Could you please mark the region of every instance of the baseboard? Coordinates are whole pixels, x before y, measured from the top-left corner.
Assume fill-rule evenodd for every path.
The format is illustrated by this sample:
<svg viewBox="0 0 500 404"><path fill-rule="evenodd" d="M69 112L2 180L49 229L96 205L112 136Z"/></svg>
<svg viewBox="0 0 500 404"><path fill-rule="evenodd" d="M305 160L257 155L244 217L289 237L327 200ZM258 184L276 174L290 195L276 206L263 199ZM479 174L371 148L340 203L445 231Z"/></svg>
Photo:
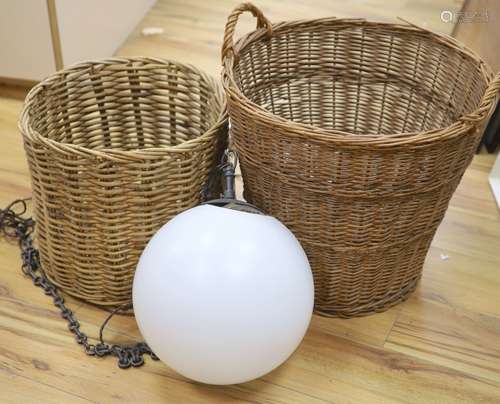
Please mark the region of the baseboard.
<svg viewBox="0 0 500 404"><path fill-rule="evenodd" d="M4 77L0 77L0 97L5 97L23 100L26 96L29 91L38 81L10 78Z"/></svg>

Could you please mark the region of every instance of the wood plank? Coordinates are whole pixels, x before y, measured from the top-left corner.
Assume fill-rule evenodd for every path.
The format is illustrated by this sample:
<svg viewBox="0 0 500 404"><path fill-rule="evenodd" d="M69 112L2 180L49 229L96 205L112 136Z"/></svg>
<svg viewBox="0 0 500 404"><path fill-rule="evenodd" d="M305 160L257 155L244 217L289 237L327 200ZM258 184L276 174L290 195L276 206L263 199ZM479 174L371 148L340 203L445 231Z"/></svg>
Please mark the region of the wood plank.
<svg viewBox="0 0 500 404"><path fill-rule="evenodd" d="M0 261L0 296L5 299L30 302L34 304L38 304L42 306L50 306L52 301L50 297L46 296L40 288L35 287L32 283L31 279L23 275L21 269L21 261L19 248L15 242L9 242L0 236L0 257L3 257ZM82 302L64 293L65 300L72 310L78 309Z"/></svg>
<svg viewBox="0 0 500 404"><path fill-rule="evenodd" d="M423 402L454 402L463 401L474 402L491 399L499 393L498 386L472 378L464 373L459 372L408 356L361 344L353 343L344 339L312 330L297 352L297 356L284 367L283 371L289 370L288 378L301 390L319 392L335 402L350 402L354 403L365 402L406 402L410 403Z"/></svg>
<svg viewBox="0 0 500 404"><path fill-rule="evenodd" d="M17 100L4 98L0 98L0 127L1 151L2 155L0 167L0 207L3 208L14 199L26 197L31 195L30 176L29 178L28 169L23 147L22 137L17 128L17 120L23 104Z"/></svg>
<svg viewBox="0 0 500 404"><path fill-rule="evenodd" d="M25 377L16 375L0 369L0 384L2 387L0 390L0 401L4 404L34 403L39 401L42 397L44 403L48 404L75 403L87 403L91 402L85 399L52 387L36 382Z"/></svg>
<svg viewBox="0 0 500 404"><path fill-rule="evenodd" d="M465 172L461 182L451 200L450 203L453 209L465 210L470 214L480 216L491 219L498 220L500 213L492 196L488 181L488 175L494 162L495 154L488 154L484 152L475 156L469 168Z"/></svg>
<svg viewBox="0 0 500 404"><path fill-rule="evenodd" d="M486 155L476 156L452 200L446 216L437 233L427 257L422 280L416 292L401 308L401 313L387 339L386 348L427 360L483 378L500 382L500 285L498 251L500 247L500 218L488 189L487 173L493 157Z"/></svg>
<svg viewBox="0 0 500 404"><path fill-rule="evenodd" d="M463 254L477 259L498 262L500 246L500 217L487 217L457 206L451 205L446 213L445 217L438 229L431 245L456 253ZM488 189L489 197L492 198L490 191Z"/></svg>
<svg viewBox="0 0 500 404"><path fill-rule="evenodd" d="M286 364L262 379L241 385L225 387L206 386L191 382L179 376L159 362L148 361L145 367L124 372L118 369L113 361L85 357L69 336L57 314L51 310L12 301L2 301L0 308L0 337L4 344L0 352L1 363L15 374L22 374L50 386L55 384L62 389L92 400L100 399L107 402L162 399L177 402L190 402L202 400L206 402L224 402L234 399L255 402L384 402L417 402L424 397L430 401L441 402L455 402L459 399L471 402L492 400L500 391L498 385L473 378L466 374L403 355L356 343L316 330L311 331L302 345ZM120 336L116 336L116 342L124 341ZM93 327L89 324L84 323L86 330Z"/></svg>
<svg viewBox="0 0 500 404"><path fill-rule="evenodd" d="M453 308L437 302L420 299L416 295L403 305L402 311L389 336L385 347L394 351L407 354L417 358L427 360L455 370L464 372L500 385L500 317L487 315L461 309Z"/></svg>
<svg viewBox="0 0 500 404"><path fill-rule="evenodd" d="M453 310L467 310L489 316L500 316L500 274L498 261L481 260L455 251L450 251L433 246L428 253L421 282L416 292L412 295L411 299L424 300L441 304Z"/></svg>
<svg viewBox="0 0 500 404"><path fill-rule="evenodd" d="M156 402L161 401L185 403L192 402L235 402L306 403L320 403L325 401L310 395L272 383L259 380L243 385L220 387L202 385L183 378L161 363L149 360L143 368L126 371L119 369L114 360L86 357L79 346L75 344L65 325L55 310L12 300L7 300L0 297L0 339L2 343L0 350L0 365L12 374L28 377L38 382L61 389L93 401L114 402ZM108 337L112 343L123 343L127 341L125 337L108 333ZM97 336L97 328L88 323L82 322L82 328Z"/></svg>
<svg viewBox="0 0 500 404"><path fill-rule="evenodd" d="M225 24L230 11L243 1L237 0L226 0L201 2L197 0L170 0L168 1L159 1L131 34L125 44L117 51L117 55L122 56L142 55L163 57L193 64L210 74L218 77L220 69L220 49ZM313 5L309 2L294 1L284 6L282 2L271 0L260 0L254 2L272 23L283 21L331 16L344 17L360 17L380 21L398 21L397 16L402 17L418 25L437 31L450 34L454 24L444 23L440 17L442 10L459 11L463 0L423 0L416 2L405 0L365 0L353 2L347 2L343 0L315 0ZM255 19L247 15L240 17L236 33L236 37L255 29ZM152 36L142 36L141 31L147 27L158 27L164 30L164 34Z"/></svg>
<svg viewBox="0 0 500 404"><path fill-rule="evenodd" d="M385 342L386 338L392 327L400 311L400 307L395 307L385 312L376 314L366 317L346 319L330 318L323 317L318 315L314 315L311 324L311 328L315 331L321 332L329 335L342 337L348 340L362 343L368 345L381 347Z"/></svg>

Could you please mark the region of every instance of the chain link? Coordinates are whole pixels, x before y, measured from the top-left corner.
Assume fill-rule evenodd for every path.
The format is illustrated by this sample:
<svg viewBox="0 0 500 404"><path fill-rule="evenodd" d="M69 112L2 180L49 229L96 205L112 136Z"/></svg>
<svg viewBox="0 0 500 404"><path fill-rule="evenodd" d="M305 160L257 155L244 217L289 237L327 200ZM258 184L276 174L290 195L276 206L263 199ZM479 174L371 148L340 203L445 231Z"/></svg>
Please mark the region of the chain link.
<svg viewBox="0 0 500 404"><path fill-rule="evenodd" d="M118 366L123 369L131 367L141 367L144 363L144 356L149 355L154 361L159 359L144 341L129 346L109 345L103 341L103 330L113 315L119 311L132 306L120 307L111 312L102 325L99 334L100 343L94 344L90 343L87 335L81 331L80 325L73 312L66 305L63 297L58 289L44 274L41 267L39 253L35 247L32 236L35 225L35 220L23 217L27 210L27 203L31 198L15 200L6 209L0 209L0 230L6 238L16 239L21 250L22 270L25 276L30 277L34 285L40 287L46 295L52 297L54 305L60 310L61 317L67 321L69 330L74 334L76 342L83 346L84 351L87 355L100 357L113 356L118 359Z"/></svg>

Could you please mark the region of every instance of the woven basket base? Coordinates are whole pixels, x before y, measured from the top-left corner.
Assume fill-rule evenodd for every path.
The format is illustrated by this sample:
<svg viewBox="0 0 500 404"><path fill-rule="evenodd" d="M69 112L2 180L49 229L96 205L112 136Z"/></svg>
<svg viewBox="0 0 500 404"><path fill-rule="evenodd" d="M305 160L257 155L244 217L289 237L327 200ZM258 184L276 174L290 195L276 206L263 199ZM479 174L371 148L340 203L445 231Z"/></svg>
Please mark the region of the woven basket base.
<svg viewBox="0 0 500 404"><path fill-rule="evenodd" d="M109 302L102 299L98 296L95 296L91 294L79 293L76 291L66 287L53 278L48 272L44 271L44 272L47 277L59 290L68 295L83 302L94 305L98 307L105 308L109 310L118 307L128 304L132 303L132 298L130 295L130 299L121 301L114 300Z"/></svg>
<svg viewBox="0 0 500 404"><path fill-rule="evenodd" d="M354 309L337 308L327 309L321 309L321 307L316 306L314 309L314 313L325 317L338 318L342 318L346 319L356 317L361 317L383 312L396 305L406 301L415 290L421 277L419 277L409 283L401 290L396 293L392 294L381 299L366 306L361 306Z"/></svg>
<svg viewBox="0 0 500 404"><path fill-rule="evenodd" d="M384 312L393 307L407 300L417 287L420 277L405 285L403 289L380 300L370 303L370 305L357 307L353 309L340 308L324 309L318 306L314 306L314 313L324 317L337 318L341 318L346 319L356 317L362 317L378 313ZM81 294L64 287L50 276L49 274L45 273L49 280L57 286L60 290L74 298L103 308L110 307L117 307L122 305L129 304L132 300L120 302L111 302L104 305L100 299L95 300L91 297L87 295Z"/></svg>

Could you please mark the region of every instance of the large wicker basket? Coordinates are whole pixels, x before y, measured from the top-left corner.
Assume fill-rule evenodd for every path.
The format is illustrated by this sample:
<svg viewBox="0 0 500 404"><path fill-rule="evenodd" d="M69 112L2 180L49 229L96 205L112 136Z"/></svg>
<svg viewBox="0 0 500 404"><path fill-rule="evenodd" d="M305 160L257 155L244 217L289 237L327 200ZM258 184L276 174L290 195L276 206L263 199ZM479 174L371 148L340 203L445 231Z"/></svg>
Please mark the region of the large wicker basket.
<svg viewBox="0 0 500 404"><path fill-rule="evenodd" d="M232 141L239 152L246 199L284 222L296 235L303 245L311 263L315 279L317 312L326 315L348 317L382 311L407 298L419 281L425 257L437 227L443 218L449 201L476 149L485 123L496 103L500 81L477 56L453 39L409 25L368 22L362 19L326 19L271 24L255 6L247 3L236 8L228 18L222 51L224 85L228 99ZM257 18L257 29L233 44L234 31L239 15L248 10Z"/></svg>
<svg viewBox="0 0 500 404"><path fill-rule="evenodd" d="M37 222L37 236L43 269L51 280L69 294L99 305L116 306L130 302L132 282L137 261L146 243L159 227L176 214L199 203L209 184L218 184L212 180L227 139L225 103L222 90L213 80L193 67L155 58L129 58L83 63L54 74L33 88L27 97L20 121L33 187L34 211Z"/></svg>

